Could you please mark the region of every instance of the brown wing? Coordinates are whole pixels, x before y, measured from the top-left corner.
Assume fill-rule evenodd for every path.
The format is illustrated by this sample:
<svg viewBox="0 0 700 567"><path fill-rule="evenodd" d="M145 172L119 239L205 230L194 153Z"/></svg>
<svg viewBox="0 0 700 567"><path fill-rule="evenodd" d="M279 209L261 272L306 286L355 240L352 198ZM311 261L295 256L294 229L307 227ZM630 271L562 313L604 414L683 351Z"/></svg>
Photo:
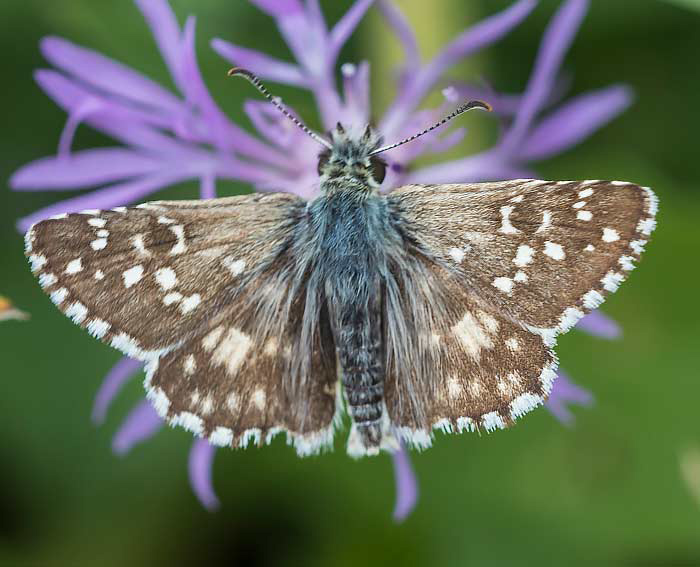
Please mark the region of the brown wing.
<svg viewBox="0 0 700 567"><path fill-rule="evenodd" d="M136 207L64 215L38 223L26 235L27 253L43 287L62 311L101 340L135 358L147 361L147 387L158 412L172 423L187 425L221 444L227 437L216 427L229 427L231 443L239 446L256 434L268 436L274 431L288 428L301 454L315 451L328 442L335 408L335 366L333 349L326 349L326 358L321 360L320 344L315 345L315 355L309 366L315 380L296 381L293 387L280 388L287 377L284 350L296 348L299 337L295 319L272 321L269 313L282 304L294 305L282 274L292 270L286 250L306 201L288 194L258 194L205 201L152 202ZM239 396L239 414L232 414L227 404L233 393ZM200 416L203 426L197 429L183 411ZM282 346L272 354L272 340L278 340ZM263 410L253 414L250 404ZM192 403L199 395L203 405ZM269 314L259 321L257 313ZM220 331L218 342L212 337Z"/></svg>
<svg viewBox="0 0 700 567"><path fill-rule="evenodd" d="M449 430L478 427L500 427L544 400L554 375L554 358L548 348L554 345L556 335L569 329L582 316L599 305L608 293L614 291L634 266L654 226L657 201L651 190L627 183L598 181L568 182L519 180L496 183L402 187L387 196L388 206L415 254L423 257L435 289L441 290L441 302L430 333L443 337L432 353L422 353L432 358L439 375L420 378L434 381L427 406L420 409L407 393L417 388L416 377L388 376L387 408L396 426L409 428L403 437L420 445L428 443L431 427L440 426ZM436 299L428 297L417 301L426 304Z"/></svg>

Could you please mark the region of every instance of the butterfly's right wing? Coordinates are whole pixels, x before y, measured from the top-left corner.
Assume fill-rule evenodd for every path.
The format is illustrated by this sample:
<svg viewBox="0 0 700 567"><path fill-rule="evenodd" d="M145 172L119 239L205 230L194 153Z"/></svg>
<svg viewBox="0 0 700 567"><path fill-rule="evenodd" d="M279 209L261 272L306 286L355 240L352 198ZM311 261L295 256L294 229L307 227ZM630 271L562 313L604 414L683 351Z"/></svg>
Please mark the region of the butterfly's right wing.
<svg viewBox="0 0 700 567"><path fill-rule="evenodd" d="M433 426L451 430L502 427L544 401L552 385L556 363L552 349L557 335L570 329L581 316L597 307L625 278L638 258L654 227L657 201L651 190L626 182L513 180L504 182L403 187L386 196L396 229L402 234L410 269L395 271L405 275L396 287L395 302L387 308L389 344L403 347L406 343L394 330L406 326L411 330L403 336L415 337L413 348L403 348L403 357L389 352L391 365L386 387L388 413L407 441L427 446ZM404 311L411 315L407 322L396 321Z"/></svg>
<svg viewBox="0 0 700 567"><path fill-rule="evenodd" d="M278 431L287 430L300 453L313 452L331 441L337 379L333 349L318 338L309 348L312 380L299 381L294 389L288 387L288 358L299 347L299 316L304 301L289 301L289 274L295 268L288 247L307 203L289 194L258 194L205 201L162 201L106 211L91 210L45 220L32 227L26 235L27 253L43 288L63 312L102 341L147 364L147 391L159 414L173 424L179 424L219 444L244 445L251 439L266 439ZM270 318L279 306L287 306L288 317Z"/></svg>

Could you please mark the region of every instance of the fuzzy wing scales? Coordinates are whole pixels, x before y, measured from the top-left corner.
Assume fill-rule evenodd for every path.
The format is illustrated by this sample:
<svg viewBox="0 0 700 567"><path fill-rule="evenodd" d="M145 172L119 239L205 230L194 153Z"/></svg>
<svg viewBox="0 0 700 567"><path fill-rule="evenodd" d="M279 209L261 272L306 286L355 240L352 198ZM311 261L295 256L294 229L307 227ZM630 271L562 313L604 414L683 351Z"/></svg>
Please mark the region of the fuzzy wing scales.
<svg viewBox="0 0 700 567"><path fill-rule="evenodd" d="M417 239L417 247L432 257L448 264L466 288L482 301L516 321L538 330L550 342L557 333L566 331L583 315L596 307L623 281L638 259L654 227L657 201L651 190L630 183L599 181L569 182L565 181L514 180L496 183L402 187L388 196L389 204Z"/></svg>
<svg viewBox="0 0 700 567"><path fill-rule="evenodd" d="M531 180L519 180L496 183L402 187L386 197L397 229L402 233L410 254L423 259L399 288L412 290L401 302L418 317L410 334L427 337L414 345L415 361L390 364L387 379L387 409L393 423L406 443L422 447L429 446L433 427L449 431L502 428L546 399L555 376L556 358L552 350L556 335L569 329L581 316L598 306L634 266L654 226L657 199L649 189L622 182L550 182ZM389 344L402 342L389 325L387 329ZM424 360L429 360L428 369L419 371Z"/></svg>
<svg viewBox="0 0 700 567"><path fill-rule="evenodd" d="M295 270L288 251L294 230L307 204L296 196L284 194L260 194L204 201L159 201L128 208L63 215L35 224L26 235L27 254L44 290L64 313L101 340L148 364L146 383L149 396L160 415L170 423L183 426L218 443L242 447L251 440L269 440L275 433L285 430L301 455L313 452L330 443L335 405L336 370L334 354L328 345L322 353L320 336L315 336L307 371L317 379L298 381L293 389L287 386L289 353L298 351L300 337L299 320L294 315L304 304L292 297L287 275ZM275 319L269 315L286 307L290 316Z"/></svg>

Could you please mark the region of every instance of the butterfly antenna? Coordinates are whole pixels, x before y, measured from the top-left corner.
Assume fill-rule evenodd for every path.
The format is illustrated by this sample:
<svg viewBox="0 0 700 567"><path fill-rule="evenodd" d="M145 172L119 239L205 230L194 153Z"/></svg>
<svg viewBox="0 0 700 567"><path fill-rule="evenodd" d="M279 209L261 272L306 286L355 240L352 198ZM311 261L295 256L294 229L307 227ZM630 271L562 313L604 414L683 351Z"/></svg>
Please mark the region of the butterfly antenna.
<svg viewBox="0 0 700 567"><path fill-rule="evenodd" d="M492 107L487 103L477 100L472 100L460 106L454 111L433 125L418 133L393 144L378 148L369 154L370 156L378 154L412 141L440 127L457 116L473 109L481 109L489 112L492 111Z"/></svg>
<svg viewBox="0 0 700 567"><path fill-rule="evenodd" d="M270 95L271 94L256 75L246 69L235 67L228 71L228 76L241 76L248 80L257 90L298 127L317 142L329 149L333 149L331 143L310 129L288 111L281 103L281 98Z"/></svg>

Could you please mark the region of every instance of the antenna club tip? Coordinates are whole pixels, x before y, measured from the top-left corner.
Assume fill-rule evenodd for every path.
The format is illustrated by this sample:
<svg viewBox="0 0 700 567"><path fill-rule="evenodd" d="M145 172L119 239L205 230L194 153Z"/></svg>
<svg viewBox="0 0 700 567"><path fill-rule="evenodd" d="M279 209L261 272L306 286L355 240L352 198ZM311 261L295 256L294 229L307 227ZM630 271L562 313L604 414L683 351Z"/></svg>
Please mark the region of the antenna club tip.
<svg viewBox="0 0 700 567"><path fill-rule="evenodd" d="M248 78L250 78L254 76L251 72L246 69L239 67L233 67L227 71L227 76L231 76L242 75Z"/></svg>
<svg viewBox="0 0 700 567"><path fill-rule="evenodd" d="M461 113L473 109L480 109L489 112L493 111L493 107L489 103L479 100L472 100L462 105L459 109L459 113Z"/></svg>

